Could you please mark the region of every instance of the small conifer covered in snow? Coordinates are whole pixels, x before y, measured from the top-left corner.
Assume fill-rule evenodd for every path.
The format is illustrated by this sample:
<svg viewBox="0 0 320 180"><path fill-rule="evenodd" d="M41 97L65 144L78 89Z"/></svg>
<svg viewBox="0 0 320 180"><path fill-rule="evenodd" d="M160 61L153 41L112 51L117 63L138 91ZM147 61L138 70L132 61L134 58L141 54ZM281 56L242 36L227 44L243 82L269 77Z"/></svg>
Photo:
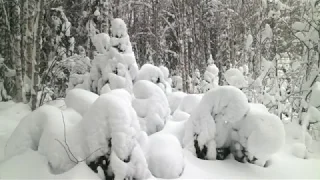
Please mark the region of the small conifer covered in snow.
<svg viewBox="0 0 320 180"><path fill-rule="evenodd" d="M106 34L98 34L93 37L94 43L99 53L93 61L93 67L91 70L91 75L92 83L91 87L93 91L99 94L101 94L111 91L109 90L124 88L128 91L132 93L132 83L136 76L137 76L138 68L132 48L126 25L122 19L117 18L111 21L111 38Z"/></svg>
<svg viewBox="0 0 320 180"><path fill-rule="evenodd" d="M218 87L219 78L218 73L219 75L219 70L215 64L211 54L210 57L208 61L208 66L204 74L204 79L202 83L202 87L201 88L203 93L204 93L216 87Z"/></svg>

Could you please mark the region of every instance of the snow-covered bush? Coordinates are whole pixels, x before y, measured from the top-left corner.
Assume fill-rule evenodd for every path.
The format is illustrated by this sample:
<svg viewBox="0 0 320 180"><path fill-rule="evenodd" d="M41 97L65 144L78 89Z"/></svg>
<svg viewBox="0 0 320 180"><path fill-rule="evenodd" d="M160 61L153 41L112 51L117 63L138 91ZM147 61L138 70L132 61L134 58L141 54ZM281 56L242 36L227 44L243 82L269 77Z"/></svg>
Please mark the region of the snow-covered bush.
<svg viewBox="0 0 320 180"><path fill-rule="evenodd" d="M255 105L250 105L250 110L243 119L235 123L233 127L232 138L232 152L234 155L235 159L241 162L248 162L257 164L263 167L272 155L280 150L284 144L285 140L285 132L283 124L279 117L275 115L268 112L263 106L254 104Z"/></svg>
<svg viewBox="0 0 320 180"><path fill-rule="evenodd" d="M120 89L118 90L114 90L109 93L101 95L90 108L86 114L85 114L81 123L81 127L83 128L84 134L83 134L85 143L84 148L88 157L87 162L92 170L98 173L102 171L106 179L113 177L116 179L124 179L128 178L141 179L148 179L151 175L147 163L142 150L138 142L138 136L140 133L140 125L135 111L131 105L131 96L125 89ZM93 154L89 156L92 152Z"/></svg>
<svg viewBox="0 0 320 180"><path fill-rule="evenodd" d="M175 136L159 132L150 136L147 144L146 157L148 164L150 170L153 176L160 178L170 179L177 178L183 173L184 167L184 158L182 148L179 141Z"/></svg>
<svg viewBox="0 0 320 180"><path fill-rule="evenodd" d="M239 121L243 118L249 109L248 101L245 95L237 88L230 86L221 86L210 91L205 94L197 107L192 113L186 125L184 141L184 146L191 150L198 158L214 160L215 159L224 159L228 153L231 140L231 135L232 123Z"/></svg>
<svg viewBox="0 0 320 180"><path fill-rule="evenodd" d="M165 123L170 116L170 109L168 101L164 93L160 87L150 81L145 80L141 80L136 82L133 87L133 91L135 98L132 103L133 108L135 109L140 120L141 129L145 131L149 135L154 133L163 129Z"/></svg>
<svg viewBox="0 0 320 180"><path fill-rule="evenodd" d="M69 91L64 99L66 106L73 109L83 116L88 110L93 103L97 100L99 96L96 94L86 90L80 89L74 89L70 91Z"/></svg>
<svg viewBox="0 0 320 180"><path fill-rule="evenodd" d="M296 143L292 145L291 150L292 154L298 158L305 159L307 158L308 154L308 152L305 144L301 143Z"/></svg>
<svg viewBox="0 0 320 180"><path fill-rule="evenodd" d="M161 68L155 66L151 64L144 64L139 71L137 76L135 80L136 82L140 80L147 80L153 82L153 83L158 85L165 93L171 93L172 90L171 89L170 83L169 84L168 80L170 81L169 76L169 72L167 68L163 66L161 66Z"/></svg>

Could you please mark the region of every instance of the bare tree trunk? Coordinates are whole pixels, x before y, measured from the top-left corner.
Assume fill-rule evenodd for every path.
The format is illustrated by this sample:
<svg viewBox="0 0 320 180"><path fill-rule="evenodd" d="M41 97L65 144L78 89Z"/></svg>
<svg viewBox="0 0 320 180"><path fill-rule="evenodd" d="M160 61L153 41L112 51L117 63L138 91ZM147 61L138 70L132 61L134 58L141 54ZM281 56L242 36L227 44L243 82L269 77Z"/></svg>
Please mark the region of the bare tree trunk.
<svg viewBox="0 0 320 180"><path fill-rule="evenodd" d="M39 0L38 3L38 7L37 28L37 32L35 45L36 51L36 57L34 62L33 75L34 76L33 81L33 87L34 93L33 91L32 96L31 109L34 110L37 108L37 96L39 89L39 73L40 57L41 49L42 49L41 45L41 41L42 27L44 16L44 1L46 0Z"/></svg>
<svg viewBox="0 0 320 180"><path fill-rule="evenodd" d="M13 23L14 25L12 29L13 37L12 35L13 45L14 43L12 50L13 59L15 71L16 71L15 82L16 94L14 98L16 102L22 102L22 84L23 86L22 73L20 47L21 38L20 25L20 11L19 4L18 0L15 0L11 3L13 3L13 8L12 15L13 19L15 22Z"/></svg>

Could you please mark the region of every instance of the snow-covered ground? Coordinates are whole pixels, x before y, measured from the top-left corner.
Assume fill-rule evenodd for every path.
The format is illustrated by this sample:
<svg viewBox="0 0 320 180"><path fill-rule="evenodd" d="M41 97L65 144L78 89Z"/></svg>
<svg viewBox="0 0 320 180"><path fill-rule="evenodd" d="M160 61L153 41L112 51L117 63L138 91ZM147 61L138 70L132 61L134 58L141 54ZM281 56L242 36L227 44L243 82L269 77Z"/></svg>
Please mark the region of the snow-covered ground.
<svg viewBox="0 0 320 180"><path fill-rule="evenodd" d="M247 163L245 164L237 162L230 155L226 160L222 161L217 160L213 161L209 161L201 160L192 155L188 150L183 150L185 164L184 171L179 179L210 179L217 178L228 179L226 178L270 179L290 178L299 179L320 179L320 142L314 143L311 146L308 160L295 157L292 152L293 144L298 140L287 139L287 143L282 150L271 158L270 165L266 168ZM4 149L7 140L21 119L30 112L28 105L22 104L16 104L12 102L0 102L0 178L3 179L100 179L83 161L67 172L62 174L54 174L50 172L47 159L36 151L30 150L9 159L4 159ZM63 104L60 100L50 104L62 108ZM173 123L168 123L166 129L175 128ZM164 131L163 133L168 133Z"/></svg>

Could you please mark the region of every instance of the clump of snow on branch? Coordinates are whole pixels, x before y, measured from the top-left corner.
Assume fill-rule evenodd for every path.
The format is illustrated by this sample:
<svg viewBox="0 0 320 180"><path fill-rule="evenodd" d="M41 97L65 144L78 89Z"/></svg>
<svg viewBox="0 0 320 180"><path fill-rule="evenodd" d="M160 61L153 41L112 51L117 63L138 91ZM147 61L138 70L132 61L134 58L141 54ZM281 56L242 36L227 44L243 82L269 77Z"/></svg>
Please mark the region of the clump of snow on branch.
<svg viewBox="0 0 320 180"><path fill-rule="evenodd" d="M243 74L243 72L239 71L241 70L234 68L230 68L232 69L227 70L224 74L226 80L229 85L234 86L238 88L242 88L247 87L247 82Z"/></svg>
<svg viewBox="0 0 320 180"><path fill-rule="evenodd" d="M169 72L167 68L162 66L161 68L155 66L151 64L144 64L139 71L137 76L135 80L137 81L142 80L147 80L153 82L153 83L158 85L164 92L169 93L171 92L171 87L168 81L169 79Z"/></svg>
<svg viewBox="0 0 320 180"><path fill-rule="evenodd" d="M159 86L149 81L145 80L140 80L134 84L133 91L135 98L132 103L132 105L136 112L139 117L140 121L141 129L147 132L148 135L152 134L158 131L162 130L166 122L170 115L170 109L168 101L164 93Z"/></svg>

